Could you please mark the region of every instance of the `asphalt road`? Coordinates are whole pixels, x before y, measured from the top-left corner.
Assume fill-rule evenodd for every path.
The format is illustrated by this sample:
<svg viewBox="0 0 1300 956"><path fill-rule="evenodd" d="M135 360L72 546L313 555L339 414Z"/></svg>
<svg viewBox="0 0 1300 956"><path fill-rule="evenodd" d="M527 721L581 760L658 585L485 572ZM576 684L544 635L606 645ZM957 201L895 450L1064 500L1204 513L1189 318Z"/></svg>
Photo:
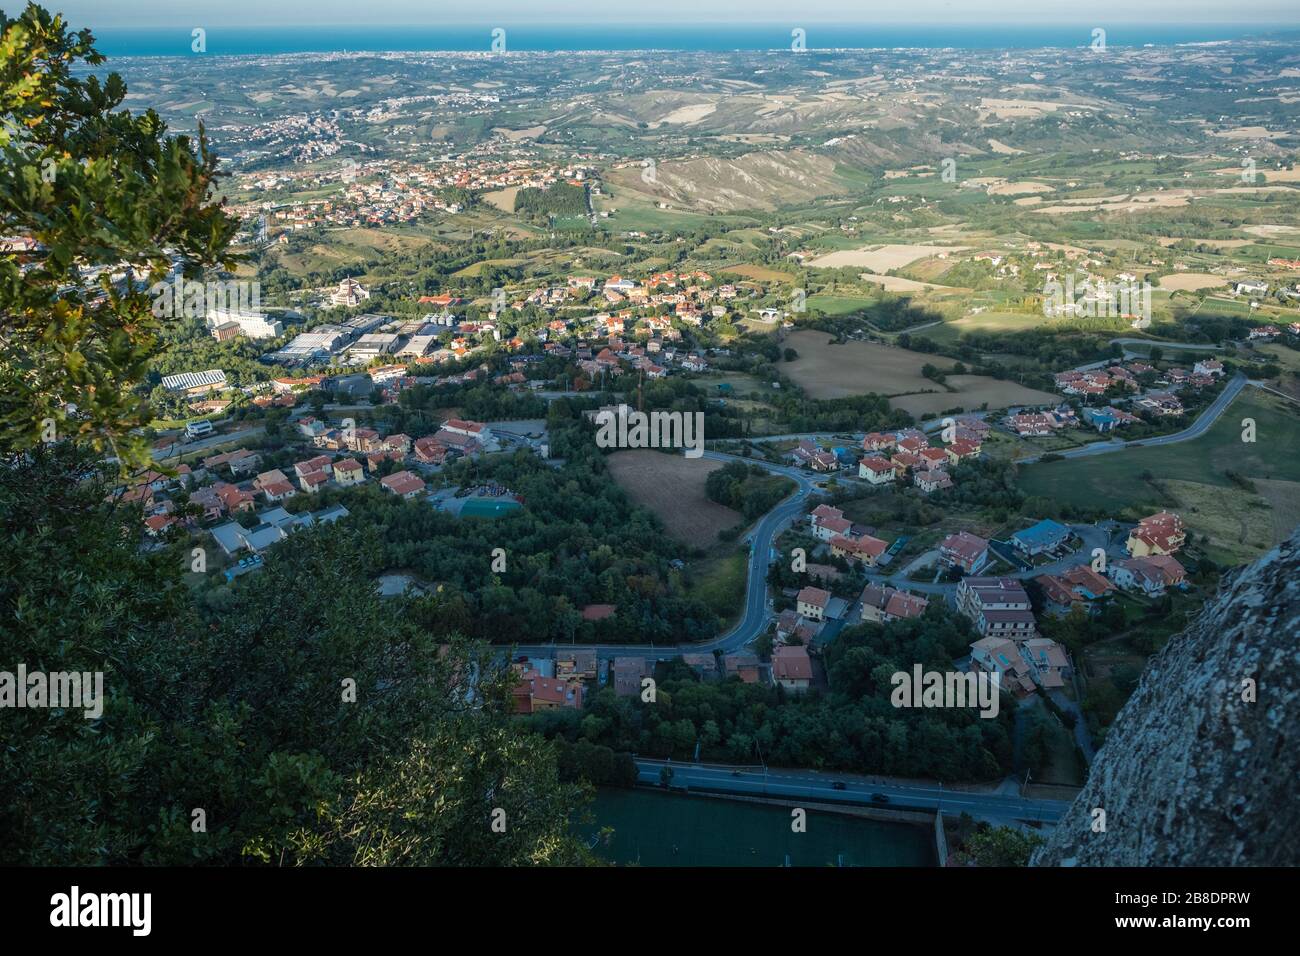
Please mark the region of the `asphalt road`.
<svg viewBox="0 0 1300 956"><path fill-rule="evenodd" d="M165 448L155 451L154 458L160 462L173 457L186 455L209 448L253 438L263 433L265 429L261 426L252 426L224 434L214 434L206 438L194 440L188 443L182 443L178 439Z"/></svg>
<svg viewBox="0 0 1300 956"><path fill-rule="evenodd" d="M1217 420L1232 401L1249 382L1245 376L1239 374L1230 380L1212 404L1205 409L1192 425L1181 431L1157 437L1132 441L1117 440L1095 443L1054 453L1062 458L1071 459L1115 452L1128 447L1150 447L1173 444L1190 440L1203 435ZM1017 464L1026 464L1038 461L1040 456L1018 459Z"/></svg>
<svg viewBox="0 0 1300 956"><path fill-rule="evenodd" d="M1220 351L1223 346L1215 344L1170 342L1141 338L1121 337L1109 340L1109 344L1136 345L1181 351L1185 350L1198 351Z"/></svg>
<svg viewBox="0 0 1300 956"><path fill-rule="evenodd" d="M740 621L732 628L710 641L685 645L624 644L595 646L599 656L636 655L654 659L670 659L686 653L709 653L716 650L726 653L737 651L760 635L773 615L767 597L766 577L773 557L773 544L780 533L803 513L808 498L815 489L814 480L796 468L706 450L703 457L726 462L738 460L757 465L772 473L788 477L796 483L796 490L759 521L745 539L752 546L748 565L745 609ZM529 655L549 653L557 646L553 643L546 645L520 645L516 653Z"/></svg>
<svg viewBox="0 0 1300 956"><path fill-rule="evenodd" d="M671 786L698 790L871 806L892 809L942 810L952 814L968 813L975 818L1000 823L1020 821L1057 822L1070 805L1068 801L1028 799L1013 793L1000 792L984 793L882 782L847 774L825 773L804 769L777 769L669 762L672 769ZM659 785L664 761L636 758L640 783ZM888 798L888 803L872 801L873 794L881 794ZM837 781L845 784L842 790L832 786Z"/></svg>

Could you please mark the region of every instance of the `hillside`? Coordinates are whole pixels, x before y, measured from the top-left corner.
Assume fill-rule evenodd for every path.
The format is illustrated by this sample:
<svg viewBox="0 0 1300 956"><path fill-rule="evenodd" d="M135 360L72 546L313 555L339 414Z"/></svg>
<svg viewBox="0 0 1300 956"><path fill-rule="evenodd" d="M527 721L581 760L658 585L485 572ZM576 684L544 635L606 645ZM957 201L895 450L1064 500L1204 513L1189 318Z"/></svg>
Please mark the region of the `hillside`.
<svg viewBox="0 0 1300 956"><path fill-rule="evenodd" d="M1079 796L1031 862L1038 866L1206 866L1295 865L1300 859L1300 808L1294 798L1300 759L1300 589L1300 532L1228 580L1193 623L1148 664L1137 689L1118 716ZM1095 808L1105 809L1105 832L1093 832ZM1243 702L1243 681L1255 681L1255 700Z"/></svg>

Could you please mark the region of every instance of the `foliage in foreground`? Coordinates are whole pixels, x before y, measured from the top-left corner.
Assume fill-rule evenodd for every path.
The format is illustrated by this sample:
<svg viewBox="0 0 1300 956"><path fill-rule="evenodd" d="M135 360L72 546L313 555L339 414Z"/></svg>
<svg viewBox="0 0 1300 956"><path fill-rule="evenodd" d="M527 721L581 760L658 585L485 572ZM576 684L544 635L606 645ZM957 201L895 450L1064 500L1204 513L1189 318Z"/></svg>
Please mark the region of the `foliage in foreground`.
<svg viewBox="0 0 1300 956"><path fill-rule="evenodd" d="M179 864L573 864L588 860L568 825L586 798L582 786L560 783L553 746L524 732L511 715L509 673L483 649L417 621L438 621L437 598L383 599L374 592L371 536L345 525L302 531L259 572L236 581L240 599L222 614L205 614L192 601L174 552L138 550L138 513L108 504L86 461L59 447L0 462L0 618L7 622L1 671L103 671L105 699L102 718L89 720L78 710L12 709L0 721L0 862L6 865ZM496 807L505 811L505 833L490 827ZM355 681L355 703L344 699L348 680ZM200 809L207 832L195 832Z"/></svg>

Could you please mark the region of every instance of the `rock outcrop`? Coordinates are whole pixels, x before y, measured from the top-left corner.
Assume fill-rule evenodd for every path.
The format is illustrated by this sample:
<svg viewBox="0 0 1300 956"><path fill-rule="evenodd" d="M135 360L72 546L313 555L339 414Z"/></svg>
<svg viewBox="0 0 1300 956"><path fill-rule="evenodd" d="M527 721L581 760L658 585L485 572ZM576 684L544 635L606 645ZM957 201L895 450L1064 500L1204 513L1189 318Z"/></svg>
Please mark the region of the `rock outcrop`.
<svg viewBox="0 0 1300 956"><path fill-rule="evenodd" d="M1295 865L1300 862L1300 529L1287 542L1249 566L1229 576L1188 629L1177 635L1149 662L1131 699L1122 708L1079 796L1031 862L1037 866L1212 866ZM1104 810L1104 832L1099 830L1098 809Z"/></svg>

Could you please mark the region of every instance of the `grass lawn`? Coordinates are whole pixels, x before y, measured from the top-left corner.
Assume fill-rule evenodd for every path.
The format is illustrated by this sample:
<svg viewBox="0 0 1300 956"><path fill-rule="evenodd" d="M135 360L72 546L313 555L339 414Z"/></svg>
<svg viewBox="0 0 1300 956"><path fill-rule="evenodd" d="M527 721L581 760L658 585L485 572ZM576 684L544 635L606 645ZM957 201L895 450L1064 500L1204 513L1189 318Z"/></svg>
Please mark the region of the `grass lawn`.
<svg viewBox="0 0 1300 956"><path fill-rule="evenodd" d="M689 593L702 601L723 620L723 628L729 627L738 619L744 604L746 582L747 552L730 544L733 549L728 553L691 562L682 573L683 580L687 582Z"/></svg>
<svg viewBox="0 0 1300 956"><path fill-rule="evenodd" d="M818 311L831 316L840 316L865 310L876 301L873 297L832 294L815 294L807 298L806 305L810 311Z"/></svg>
<svg viewBox="0 0 1300 956"><path fill-rule="evenodd" d="M1047 765L1039 772L1037 783L1048 784L1070 786L1080 786L1084 782L1085 774L1075 746L1072 732L1061 724L1049 713L1046 718L1052 731L1047 736L1049 757Z"/></svg>
<svg viewBox="0 0 1300 956"><path fill-rule="evenodd" d="M1255 392L1244 392L1206 435L1186 443L1120 451L1090 459L1042 463L1024 467L1020 485L1027 493L1082 506L1101 505L1118 514L1128 507L1136 512L1165 507L1181 515L1195 534L1209 538L1202 546L1207 557L1219 564L1235 565L1251 561L1285 539L1300 521L1300 461L1283 451L1300 443L1300 421L1287 403ZM1241 442L1241 421L1247 417L1256 419L1257 442ZM1225 475L1231 469L1255 484L1255 492L1237 485Z"/></svg>
<svg viewBox="0 0 1300 956"><path fill-rule="evenodd" d="M1140 508L1165 504L1163 492L1141 476L1148 472L1157 479L1173 479L1232 488L1232 483L1225 474L1229 469L1247 477L1300 482L1300 458L1288 452L1300 446L1300 419L1293 406L1249 389L1243 392L1204 436L1174 445L1131 448L1090 458L1039 463L1023 467L1019 483L1025 492L1081 507L1105 507L1115 511L1127 507ZM1255 419L1257 440L1253 443L1242 442L1242 419Z"/></svg>

